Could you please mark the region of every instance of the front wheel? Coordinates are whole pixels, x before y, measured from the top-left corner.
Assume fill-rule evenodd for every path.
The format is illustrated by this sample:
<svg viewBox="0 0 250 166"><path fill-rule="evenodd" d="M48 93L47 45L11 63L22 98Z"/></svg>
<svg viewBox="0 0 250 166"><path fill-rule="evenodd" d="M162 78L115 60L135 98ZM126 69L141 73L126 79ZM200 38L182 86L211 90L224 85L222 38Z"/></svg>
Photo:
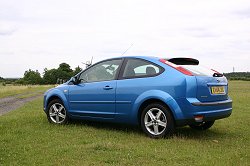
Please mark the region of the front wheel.
<svg viewBox="0 0 250 166"><path fill-rule="evenodd" d="M213 125L215 121L206 121L208 122L203 122L195 124L188 125L193 129L200 130L206 130L213 126Z"/></svg>
<svg viewBox="0 0 250 166"><path fill-rule="evenodd" d="M59 124L63 124L67 123L69 118L68 119L68 114L65 107L64 106L61 100L57 99L54 99L56 100L53 100L49 103L48 107L47 116L48 120L50 123Z"/></svg>
<svg viewBox="0 0 250 166"><path fill-rule="evenodd" d="M151 103L153 104L149 104L146 108L143 109L141 116L141 126L143 130L149 137L154 138L161 138L166 136L170 136L173 134L175 126L174 125L174 120L171 113L170 112L163 104L159 103Z"/></svg>

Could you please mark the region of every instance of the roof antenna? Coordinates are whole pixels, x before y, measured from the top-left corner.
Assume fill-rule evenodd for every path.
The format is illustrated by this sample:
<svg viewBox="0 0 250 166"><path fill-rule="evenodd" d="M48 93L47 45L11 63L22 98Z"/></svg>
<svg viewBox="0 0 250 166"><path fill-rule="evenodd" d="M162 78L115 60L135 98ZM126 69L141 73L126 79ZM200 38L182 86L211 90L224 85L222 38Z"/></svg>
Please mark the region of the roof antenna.
<svg viewBox="0 0 250 166"><path fill-rule="evenodd" d="M122 54L121 56L125 54L133 45L133 42Z"/></svg>
<svg viewBox="0 0 250 166"><path fill-rule="evenodd" d="M92 65L93 57L93 55L90 62L90 65Z"/></svg>

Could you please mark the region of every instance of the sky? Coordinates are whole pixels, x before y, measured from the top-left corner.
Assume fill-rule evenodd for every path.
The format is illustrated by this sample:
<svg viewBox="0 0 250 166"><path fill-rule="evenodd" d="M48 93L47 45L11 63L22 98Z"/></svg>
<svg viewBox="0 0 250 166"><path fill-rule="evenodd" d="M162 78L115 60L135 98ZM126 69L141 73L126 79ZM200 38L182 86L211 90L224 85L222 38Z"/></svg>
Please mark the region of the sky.
<svg viewBox="0 0 250 166"><path fill-rule="evenodd" d="M177 0L173 1L167 0L68 0L0 0L0 77L22 77L26 69L38 70L42 74L45 67L49 69L56 68L63 62L67 63L73 68L79 66L83 68L86 66L81 63L88 61L93 55L93 62L97 62L104 59L114 57L121 56L123 52L133 44L124 56L134 56L181 57L187 57L199 59L200 64L214 69L221 72L232 72L234 67L235 71L250 71L250 0Z"/></svg>

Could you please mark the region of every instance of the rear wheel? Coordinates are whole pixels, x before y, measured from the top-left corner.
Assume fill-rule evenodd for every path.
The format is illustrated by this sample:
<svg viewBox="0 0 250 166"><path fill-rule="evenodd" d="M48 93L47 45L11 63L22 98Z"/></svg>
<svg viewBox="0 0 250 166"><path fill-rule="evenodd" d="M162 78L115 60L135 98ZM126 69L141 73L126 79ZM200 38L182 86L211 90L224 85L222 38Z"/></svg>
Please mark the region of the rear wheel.
<svg viewBox="0 0 250 166"><path fill-rule="evenodd" d="M203 122L195 124L188 125L193 129L200 130L206 130L213 126L213 125L215 121L206 121L208 122Z"/></svg>
<svg viewBox="0 0 250 166"><path fill-rule="evenodd" d="M67 123L69 118L68 119L68 115L66 109L63 104L61 100L57 99L54 99L56 100L52 100L49 104L48 107L47 116L48 120L50 123L59 124L63 124Z"/></svg>
<svg viewBox="0 0 250 166"><path fill-rule="evenodd" d="M143 130L149 137L154 138L161 138L166 136L170 136L173 134L175 126L174 125L174 121L172 115L168 109L163 105L160 103L151 103L153 104L149 104L146 108L143 109L141 116L141 126Z"/></svg>

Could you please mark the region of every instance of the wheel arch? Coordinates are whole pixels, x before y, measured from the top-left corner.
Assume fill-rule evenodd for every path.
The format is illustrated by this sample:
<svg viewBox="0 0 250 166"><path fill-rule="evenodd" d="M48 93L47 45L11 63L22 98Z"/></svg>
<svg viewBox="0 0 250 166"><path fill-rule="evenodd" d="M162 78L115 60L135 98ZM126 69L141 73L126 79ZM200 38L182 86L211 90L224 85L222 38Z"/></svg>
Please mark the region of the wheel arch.
<svg viewBox="0 0 250 166"><path fill-rule="evenodd" d="M170 112L174 119L175 119L174 114L173 116L173 112L167 104L163 101L159 99L153 98L149 99L148 99L143 102L140 106L138 110L137 116L137 120L139 124L140 123L141 117L142 112L144 108L146 108L149 104L154 103L159 103L161 104L169 110L170 110Z"/></svg>
<svg viewBox="0 0 250 166"><path fill-rule="evenodd" d="M185 118L178 104L172 96L167 93L163 91L155 90L151 90L153 91L147 91L147 92L142 94L136 99L133 110L132 116L135 117L136 117L135 122L140 124L140 120L142 111L145 107L151 103L156 102L161 103L167 108L168 108L174 119L174 121Z"/></svg>
<svg viewBox="0 0 250 166"><path fill-rule="evenodd" d="M54 96L49 96L51 97L47 99L47 103L46 108L52 100L58 99L62 101L62 99L56 95L52 95Z"/></svg>
<svg viewBox="0 0 250 166"><path fill-rule="evenodd" d="M62 101L64 106L68 111L69 109L69 108L66 97L60 90L56 90L52 92L47 95L45 99L45 111L47 111L47 108L50 102L55 99L58 99Z"/></svg>

